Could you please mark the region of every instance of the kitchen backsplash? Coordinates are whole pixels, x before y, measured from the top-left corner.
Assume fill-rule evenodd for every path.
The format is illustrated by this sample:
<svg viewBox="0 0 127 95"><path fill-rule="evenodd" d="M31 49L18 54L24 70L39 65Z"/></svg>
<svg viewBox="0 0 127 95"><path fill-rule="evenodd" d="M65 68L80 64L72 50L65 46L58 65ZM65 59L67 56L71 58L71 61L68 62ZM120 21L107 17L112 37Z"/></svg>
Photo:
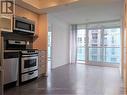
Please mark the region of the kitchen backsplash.
<svg viewBox="0 0 127 95"><path fill-rule="evenodd" d="M28 44L26 48L28 49L32 49L33 47L33 36L31 35L27 35L23 34L25 35L16 33L12 32L14 33L3 32L2 34L4 37L4 47L6 45L6 41L9 40L23 41L26 41Z"/></svg>

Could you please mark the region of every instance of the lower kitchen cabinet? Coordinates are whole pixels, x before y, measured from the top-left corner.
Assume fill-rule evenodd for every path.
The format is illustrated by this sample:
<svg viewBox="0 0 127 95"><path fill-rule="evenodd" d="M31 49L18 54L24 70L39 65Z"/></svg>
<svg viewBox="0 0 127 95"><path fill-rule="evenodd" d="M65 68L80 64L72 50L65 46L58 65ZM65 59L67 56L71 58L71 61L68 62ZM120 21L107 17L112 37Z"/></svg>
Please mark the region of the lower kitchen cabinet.
<svg viewBox="0 0 127 95"><path fill-rule="evenodd" d="M38 68L39 76L46 76L47 74L47 51L45 51L41 50L40 52L39 50L39 56L38 60L39 58Z"/></svg>
<svg viewBox="0 0 127 95"><path fill-rule="evenodd" d="M3 95L3 71L0 65L0 95Z"/></svg>
<svg viewBox="0 0 127 95"><path fill-rule="evenodd" d="M4 74L3 63L3 52L4 48L3 47L4 43L3 45L4 40L2 35L1 34L1 30L0 33L0 95L3 95L3 87L4 83L3 85L4 81L3 83L4 79L3 76L4 78L3 72Z"/></svg>

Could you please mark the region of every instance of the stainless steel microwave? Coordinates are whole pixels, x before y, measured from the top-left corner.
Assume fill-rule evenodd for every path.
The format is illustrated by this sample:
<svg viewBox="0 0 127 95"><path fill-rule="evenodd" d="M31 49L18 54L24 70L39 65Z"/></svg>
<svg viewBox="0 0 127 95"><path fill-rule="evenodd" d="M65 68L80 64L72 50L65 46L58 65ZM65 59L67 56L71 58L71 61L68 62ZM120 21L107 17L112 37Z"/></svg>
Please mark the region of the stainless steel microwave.
<svg viewBox="0 0 127 95"><path fill-rule="evenodd" d="M23 32L30 33L34 34L35 30L35 22L26 18L22 17L20 17L16 16L15 18L14 16L14 30L19 32Z"/></svg>

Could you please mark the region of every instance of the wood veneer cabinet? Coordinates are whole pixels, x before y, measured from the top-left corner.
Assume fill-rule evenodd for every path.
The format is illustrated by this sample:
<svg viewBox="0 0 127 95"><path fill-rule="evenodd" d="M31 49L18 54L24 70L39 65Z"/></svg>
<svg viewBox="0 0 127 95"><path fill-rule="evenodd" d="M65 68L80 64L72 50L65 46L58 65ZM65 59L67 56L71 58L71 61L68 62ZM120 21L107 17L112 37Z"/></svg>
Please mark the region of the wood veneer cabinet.
<svg viewBox="0 0 127 95"><path fill-rule="evenodd" d="M12 26L13 22L13 15L9 15L7 16L5 15L1 15L0 18L0 31L13 32L13 24Z"/></svg>
<svg viewBox="0 0 127 95"><path fill-rule="evenodd" d="M3 95L3 71L1 65L0 68L0 95Z"/></svg>
<svg viewBox="0 0 127 95"><path fill-rule="evenodd" d="M0 95L3 95L3 76L4 78L3 74L4 70L3 72L3 37L1 35L1 30L0 33Z"/></svg>
<svg viewBox="0 0 127 95"><path fill-rule="evenodd" d="M38 67L39 76L46 76L47 74L47 51L41 50L40 49L39 54L38 60L39 58L38 62L39 60Z"/></svg>
<svg viewBox="0 0 127 95"><path fill-rule="evenodd" d="M124 12L123 23L122 36L122 74L124 82L125 92L126 94L127 92L127 0L125 0L124 5Z"/></svg>

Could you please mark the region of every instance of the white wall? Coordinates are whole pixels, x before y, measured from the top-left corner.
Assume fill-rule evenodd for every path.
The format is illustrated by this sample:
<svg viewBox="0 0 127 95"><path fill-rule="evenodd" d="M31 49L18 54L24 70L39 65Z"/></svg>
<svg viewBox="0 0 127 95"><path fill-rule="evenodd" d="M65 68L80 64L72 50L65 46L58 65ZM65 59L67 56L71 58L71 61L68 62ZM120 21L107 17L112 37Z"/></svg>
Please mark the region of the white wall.
<svg viewBox="0 0 127 95"><path fill-rule="evenodd" d="M68 64L68 58L69 60L68 54L68 50L69 52L68 48L68 44L69 46L68 41L69 41L68 38L68 33L69 35L68 29L68 25L61 20L57 19L59 18L53 17L53 16L49 14L48 17L48 22L51 27L52 37L52 47L51 58L52 62L51 65L52 63L52 68L55 68L63 65Z"/></svg>

